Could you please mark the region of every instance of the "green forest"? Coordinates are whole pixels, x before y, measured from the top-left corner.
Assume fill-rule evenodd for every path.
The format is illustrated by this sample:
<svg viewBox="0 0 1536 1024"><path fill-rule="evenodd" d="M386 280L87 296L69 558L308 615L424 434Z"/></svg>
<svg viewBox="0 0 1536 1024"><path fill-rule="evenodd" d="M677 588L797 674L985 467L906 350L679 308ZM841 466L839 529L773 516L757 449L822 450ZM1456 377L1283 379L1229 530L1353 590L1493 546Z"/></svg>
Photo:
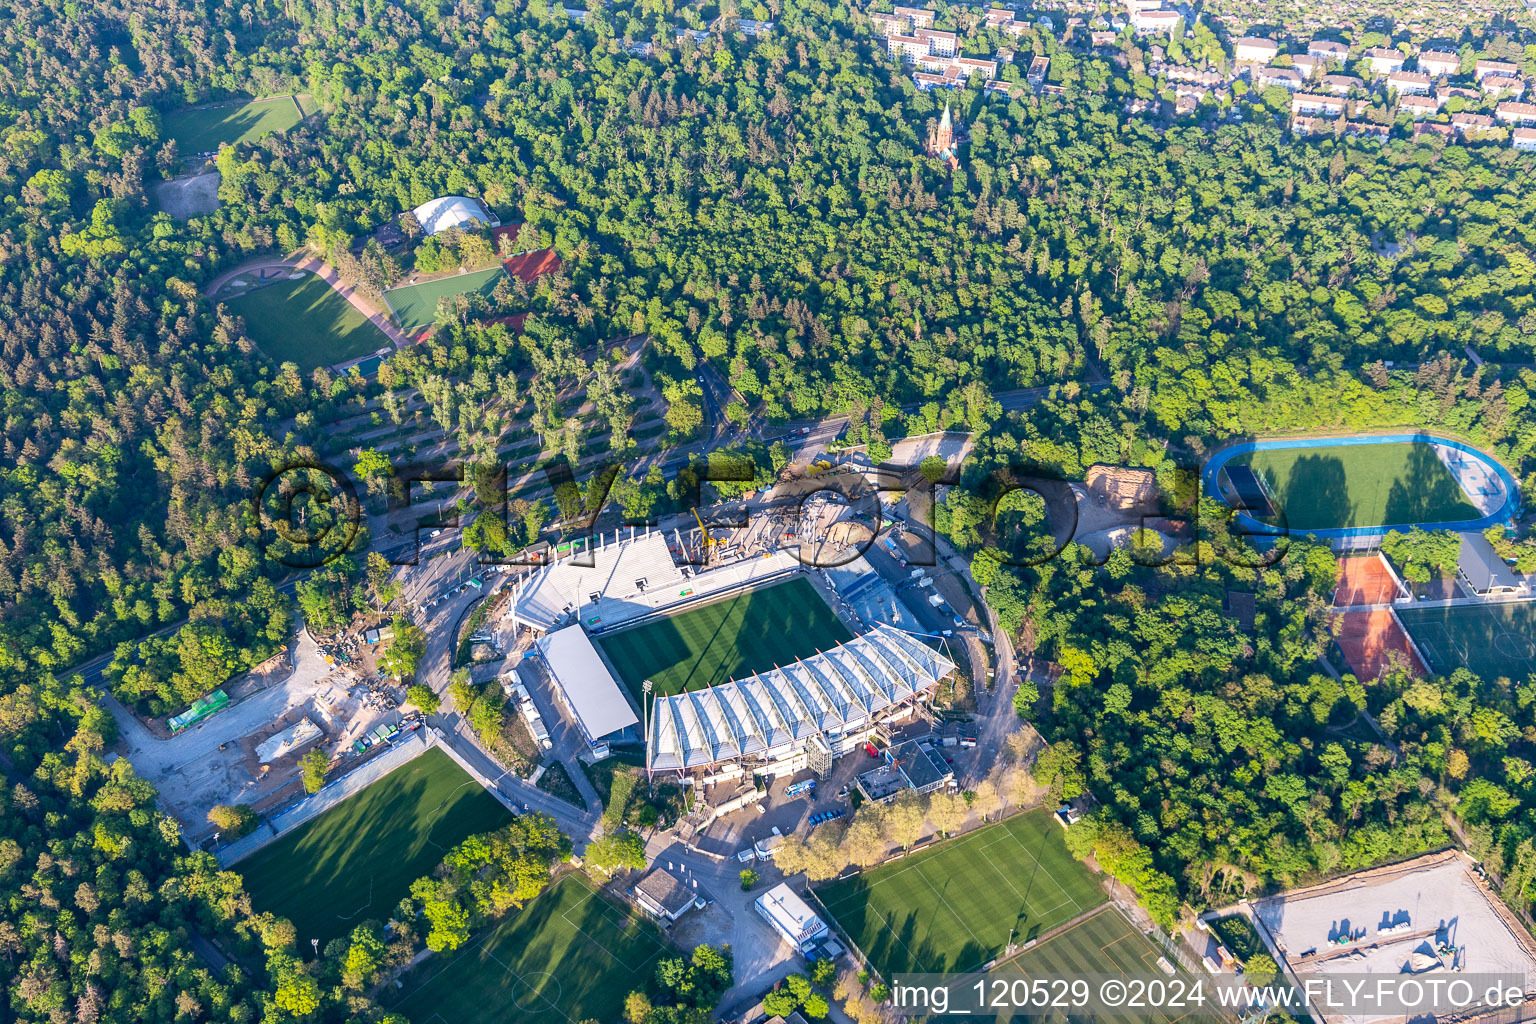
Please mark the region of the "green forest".
<svg viewBox="0 0 1536 1024"><path fill-rule="evenodd" d="M387 961L371 932L306 963L278 923L251 912L237 876L187 848L128 763L103 758L115 731L73 670L106 657L108 685L145 714L169 714L280 648L299 612L282 587L307 576L251 503L275 467L317 457L336 421L376 412L397 422L417 399L466 455L580 460L631 449L629 393L608 355L619 339L645 334L644 365L670 403L663 445L696 435L699 367L711 366L766 423L848 413L851 439L879 444L945 426L977 432L977 455L943 509L942 529L976 558L976 575L1018 645L1064 667L1054 688L1020 704L1054 743L1049 764L1062 791L1092 789L1103 810L1078 836L1166 922L1182 899L1196 906L1436 846L1462 826L1522 912L1536 893L1536 713L1528 680L1387 678L1369 687L1320 675L1332 555L1300 542L1278 566L1085 564L1076 551L1042 567L1007 566L981 544L987 480L1020 461L1074 478L1095 461L1149 465L1175 491L1176 470L1227 439L1280 430L1423 425L1475 441L1524 476L1536 445L1536 161L1503 147L1291 138L1256 95L1244 123L1160 125L1123 109L1148 87L1141 43L1090 53L1032 28L1019 40L972 25L962 33L968 55L1007 46L1049 54L1051 94L1036 96L1007 65L1014 95L916 91L851 4L806 0L680 7L663 0L594 7L581 24L542 0L18 2L0 16L0 397L4 404L0 542L0 980L15 1020L379 1020L359 981ZM442 306L434 339L393 357L374 378L272 362L204 287L244 261L307 247L373 293L414 265L416 238L392 254L373 236L420 202L446 194L472 195L562 262L557 273ZM157 210L149 189L184 169L165 117L205 103L297 93L316 110L293 128L219 150L219 209L185 222ZM336 542L350 554L298 588L303 610L336 618L365 597L367 530ZM946 100L966 133L957 171L923 153ZM1492 32L1465 41L1470 50L1536 70L1536 49ZM519 506L501 547L535 540L549 510ZM655 501L656 476L621 483L626 512ZM1251 630L1224 614L1228 591L1257 595ZM193 951L197 934L238 957L217 970ZM596 429L574 417L573 387L595 405ZM774 20L761 39L736 31L737 16ZM999 395L1047 388L1038 404L1006 407ZM530 313L522 334L489 318ZM417 269L443 265L437 241ZM1368 710L1384 735L1360 731Z"/></svg>

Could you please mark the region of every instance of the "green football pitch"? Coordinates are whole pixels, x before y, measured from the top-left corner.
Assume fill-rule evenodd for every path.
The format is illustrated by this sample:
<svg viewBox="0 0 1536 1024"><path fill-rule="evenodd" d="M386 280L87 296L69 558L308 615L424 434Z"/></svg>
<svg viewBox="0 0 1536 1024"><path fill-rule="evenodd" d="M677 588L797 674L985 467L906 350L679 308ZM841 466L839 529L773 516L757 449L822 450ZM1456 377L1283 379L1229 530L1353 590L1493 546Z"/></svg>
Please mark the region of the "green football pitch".
<svg viewBox="0 0 1536 1024"><path fill-rule="evenodd" d="M307 949L311 938L319 938L321 946L368 919L386 920L417 878L431 873L448 849L472 834L491 831L510 822L510 813L442 751L434 747L239 863L236 868L244 877L254 908L288 918L295 926L300 947Z"/></svg>
<svg viewBox="0 0 1536 1024"><path fill-rule="evenodd" d="M215 151L223 144L234 144L252 141L272 132L285 132L299 123L305 115L301 97L288 96L270 99L225 103L197 108L176 110L163 115L163 133L177 142L178 149L184 156Z"/></svg>
<svg viewBox="0 0 1536 1024"><path fill-rule="evenodd" d="M417 331L430 326L436 322L439 301L444 297L476 293L489 297L506 274L499 265L490 269L469 273L452 275L433 281L390 289L384 293L384 298L400 327L407 332Z"/></svg>
<svg viewBox="0 0 1536 1024"><path fill-rule="evenodd" d="M664 696L718 684L788 664L849 641L852 636L808 580L800 577L759 589L660 620L596 638L596 642L638 700L644 680L652 679L655 694Z"/></svg>
<svg viewBox="0 0 1536 1024"><path fill-rule="evenodd" d="M1501 602L1445 607L1406 606L1396 609L1401 622L1424 656L1431 672L1445 675L1459 667L1465 667L1488 682L1502 676L1518 680L1536 675L1536 606L1526 602L1512 603Z"/></svg>
<svg viewBox="0 0 1536 1024"><path fill-rule="evenodd" d="M1284 513L1284 520L1275 522L1295 531L1322 529L1440 523L1479 519L1482 514L1470 502L1457 481L1428 444L1395 442L1327 447L1261 450L1233 458L1233 465L1249 464L1263 479L1276 507Z"/></svg>
<svg viewBox="0 0 1536 1024"><path fill-rule="evenodd" d="M840 926L887 981L896 973L968 972L1001 955L1010 939L1020 945L1106 901L1093 876L1067 852L1061 831L1046 810L1036 809L943 843L931 849L820 888L816 893Z"/></svg>
<svg viewBox="0 0 1536 1024"><path fill-rule="evenodd" d="M989 979L1076 977L1088 975L1120 975L1128 977L1159 978L1169 976L1157 965L1162 952L1112 907L1107 907L1065 931L1046 939L1026 952L989 972ZM1151 1024L1170 1024L1189 1013L1186 1009L1146 1009L1135 1012L1134 1019ZM1008 1021L1017 1019L1010 1011L996 1016L969 1014L965 1020ZM1030 1017L1030 1020L1068 1020L1065 1014ZM940 1016L936 1020L960 1019ZM1215 1016L1214 1011L1199 1016ZM1133 1016L1121 1018L1129 1022Z"/></svg>
<svg viewBox="0 0 1536 1024"><path fill-rule="evenodd" d="M284 279L229 298L219 298L236 314L244 318L248 334L268 357L278 363L293 361L304 372L367 355L391 345L388 338L358 310L317 275L308 272L299 280Z"/></svg>
<svg viewBox="0 0 1536 1024"><path fill-rule="evenodd" d="M393 1008L416 1024L543 1024L563 1024L581 1020L620 1021L627 993L645 987L655 968L655 963L669 948L653 924L625 911L598 894L582 876L568 875L523 909L510 914L451 958L432 956L403 978L401 993Z"/></svg>

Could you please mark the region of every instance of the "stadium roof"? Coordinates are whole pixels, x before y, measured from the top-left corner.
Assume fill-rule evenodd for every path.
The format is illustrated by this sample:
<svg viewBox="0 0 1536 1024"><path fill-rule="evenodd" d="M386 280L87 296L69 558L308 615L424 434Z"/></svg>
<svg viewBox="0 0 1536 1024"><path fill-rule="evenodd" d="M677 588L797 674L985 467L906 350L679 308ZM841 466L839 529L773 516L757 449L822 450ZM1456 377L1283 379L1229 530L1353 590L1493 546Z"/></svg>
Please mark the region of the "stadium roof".
<svg viewBox="0 0 1536 1024"><path fill-rule="evenodd" d="M411 210L427 235L434 235L452 227L463 227L476 223L489 227L499 226L499 219L490 213L478 200L461 196L445 196L433 199Z"/></svg>
<svg viewBox="0 0 1536 1024"><path fill-rule="evenodd" d="M955 668L955 664L905 632L880 623L867 634L825 652L781 668L709 688L657 699L654 703L647 746L648 765L655 770L689 769L743 756L777 757L817 737L835 736L867 727L887 708L932 689Z"/></svg>
<svg viewBox="0 0 1536 1024"><path fill-rule="evenodd" d="M576 552L539 570L517 589L511 608L512 616L525 625L547 631L566 619L572 612L592 602L592 595L623 599L648 590L680 587L685 578L675 564L663 533L648 533Z"/></svg>
<svg viewBox="0 0 1536 1024"><path fill-rule="evenodd" d="M537 640L538 648L589 742L596 743L604 737L639 723L638 719L618 683L612 676L585 632L578 624L551 633Z"/></svg>

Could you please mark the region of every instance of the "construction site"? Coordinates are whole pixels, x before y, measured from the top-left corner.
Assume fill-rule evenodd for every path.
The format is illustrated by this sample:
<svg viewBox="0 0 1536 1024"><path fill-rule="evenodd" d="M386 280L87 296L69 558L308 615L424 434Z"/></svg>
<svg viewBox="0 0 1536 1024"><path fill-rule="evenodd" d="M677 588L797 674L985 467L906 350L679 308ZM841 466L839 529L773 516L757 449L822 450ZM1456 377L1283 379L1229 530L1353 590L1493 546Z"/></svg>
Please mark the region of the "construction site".
<svg viewBox="0 0 1536 1024"><path fill-rule="evenodd" d="M1514 976L1523 980L1526 997L1536 996L1536 943L1488 885L1475 861L1460 851L1445 851L1252 902L1251 913L1259 935L1285 970L1303 983L1307 978L1353 975L1432 975L1455 973ZM1357 1021L1389 1019L1370 1014L1320 1014L1326 1024L1353 1024Z"/></svg>

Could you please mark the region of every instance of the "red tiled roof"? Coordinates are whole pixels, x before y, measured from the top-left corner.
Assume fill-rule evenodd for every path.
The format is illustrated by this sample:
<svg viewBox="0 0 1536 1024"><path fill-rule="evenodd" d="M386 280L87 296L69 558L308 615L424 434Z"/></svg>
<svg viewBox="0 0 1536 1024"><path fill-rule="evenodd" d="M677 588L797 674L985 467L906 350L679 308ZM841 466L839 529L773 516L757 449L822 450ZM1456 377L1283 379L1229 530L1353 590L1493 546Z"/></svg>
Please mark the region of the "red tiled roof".
<svg viewBox="0 0 1536 1024"><path fill-rule="evenodd" d="M562 266L561 261L551 248L507 257L503 261L503 266L509 275L525 283L531 283L540 277L560 270Z"/></svg>

